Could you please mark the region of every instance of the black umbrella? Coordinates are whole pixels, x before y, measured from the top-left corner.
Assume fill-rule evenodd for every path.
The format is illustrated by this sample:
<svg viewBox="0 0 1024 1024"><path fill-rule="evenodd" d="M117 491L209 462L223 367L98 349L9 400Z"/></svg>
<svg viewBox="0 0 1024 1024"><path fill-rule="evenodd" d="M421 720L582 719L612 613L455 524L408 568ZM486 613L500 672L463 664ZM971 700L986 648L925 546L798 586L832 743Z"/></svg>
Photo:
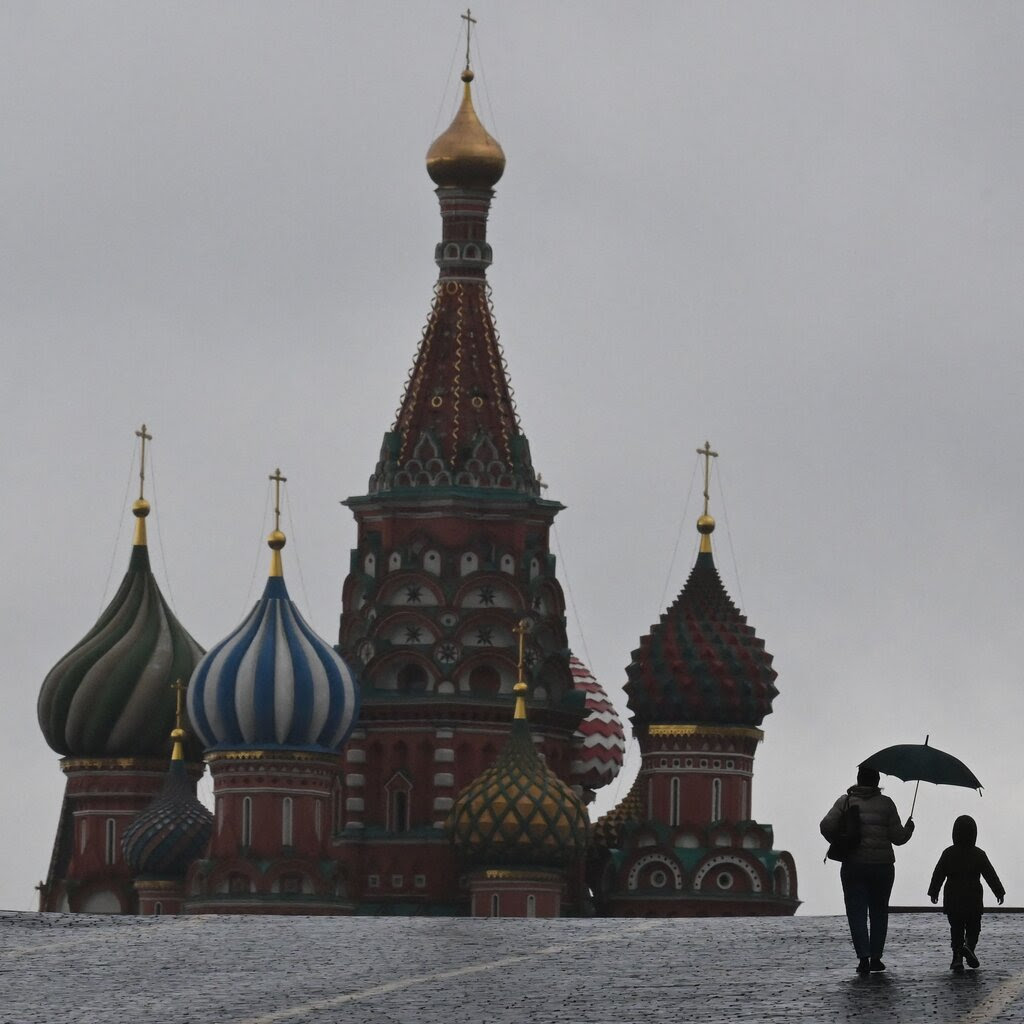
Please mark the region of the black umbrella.
<svg viewBox="0 0 1024 1024"><path fill-rule="evenodd" d="M924 744L905 744L890 746L872 755L861 763L861 767L873 768L881 773L895 776L904 781L917 781L911 812L912 817L920 780L940 785L951 785L981 790L982 785L972 771L961 761L952 755L929 746L927 735Z"/></svg>

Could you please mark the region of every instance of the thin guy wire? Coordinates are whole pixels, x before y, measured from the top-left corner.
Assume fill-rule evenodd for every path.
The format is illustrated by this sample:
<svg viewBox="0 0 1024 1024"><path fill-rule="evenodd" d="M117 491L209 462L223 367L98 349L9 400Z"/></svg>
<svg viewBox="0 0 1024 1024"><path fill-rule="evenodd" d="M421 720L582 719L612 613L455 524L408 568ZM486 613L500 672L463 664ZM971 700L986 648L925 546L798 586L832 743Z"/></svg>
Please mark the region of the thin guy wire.
<svg viewBox="0 0 1024 1024"><path fill-rule="evenodd" d="M678 529L677 534L659 603L655 611L655 621L665 609L665 604L684 527L688 519L689 509L698 468L699 456L694 465L689 487Z"/></svg>
<svg viewBox="0 0 1024 1024"><path fill-rule="evenodd" d="M249 586L241 613L240 618L244 618L249 611L258 571L264 542L263 532L261 528L256 548L256 554ZM264 510L260 520L261 526L267 521L268 516L267 511L270 501L270 482L269 477L266 484Z"/></svg>
<svg viewBox="0 0 1024 1024"><path fill-rule="evenodd" d="M456 42L453 51L448 73L445 79L445 84L435 120L433 131L428 142L428 146L439 134L438 128L445 106L450 84L451 84L455 62L459 52L462 39L462 31L460 27L456 37Z"/></svg>
<svg viewBox="0 0 1024 1024"><path fill-rule="evenodd" d="M612 809L618 806L621 801L621 792L626 776L626 767L631 755L633 751L639 749L639 745L635 735L631 730L627 743L623 756L623 763L615 779L615 789L612 798ZM635 777L630 781L630 787L635 781ZM641 767L642 765L642 755L641 757Z"/></svg>
<svg viewBox="0 0 1024 1024"><path fill-rule="evenodd" d="M133 442L127 481L120 514L118 518L118 525L111 551L111 557L107 575L102 592L101 603L97 617L102 613L108 602L108 592L118 551L121 533L124 525L129 496L132 488L132 483L136 458L135 454L136 448Z"/></svg>
<svg viewBox="0 0 1024 1024"><path fill-rule="evenodd" d="M304 602L307 621L312 621L312 609L305 583L298 549L294 539L296 534L294 517L291 506L288 488L284 488L285 502L288 515L289 533L292 539L293 557L297 571Z"/></svg>
<svg viewBox="0 0 1024 1024"><path fill-rule="evenodd" d="M492 130L492 134L496 136L500 134L499 128L489 93L484 65L479 40L479 32L474 39L475 49L480 71L479 79L481 83L488 110L489 120Z"/></svg>
<svg viewBox="0 0 1024 1024"><path fill-rule="evenodd" d="M556 523L552 522L552 529L559 560L561 564L562 575L565 580L566 587L580 639L588 668L592 664L576 603L574 597L569 577L567 563L561 546Z"/></svg>
<svg viewBox="0 0 1024 1024"><path fill-rule="evenodd" d="M164 580L170 605L173 610L177 611L177 606L174 598L169 575L167 559L162 538L159 513L155 517L156 529ZM150 481L153 499L153 507L158 509L155 463L151 445L149 454L150 476Z"/></svg>
<svg viewBox="0 0 1024 1024"><path fill-rule="evenodd" d="M716 477L722 507L723 519L726 529L726 535L730 551L739 602L739 607L741 611L745 608L745 602L743 595L737 560L735 555L724 492L722 481L722 474L720 470Z"/></svg>

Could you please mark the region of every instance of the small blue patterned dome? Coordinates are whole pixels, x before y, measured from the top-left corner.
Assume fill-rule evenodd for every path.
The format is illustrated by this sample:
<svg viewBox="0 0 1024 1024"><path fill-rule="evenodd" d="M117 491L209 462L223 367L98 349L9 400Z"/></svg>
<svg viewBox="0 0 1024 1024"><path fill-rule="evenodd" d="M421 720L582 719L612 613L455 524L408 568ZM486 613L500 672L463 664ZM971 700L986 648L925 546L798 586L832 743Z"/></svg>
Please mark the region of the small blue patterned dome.
<svg viewBox="0 0 1024 1024"><path fill-rule="evenodd" d="M281 571L280 549L285 537L276 529L270 539L273 555L271 573L262 597L236 631L212 648L195 669L188 688L188 713L195 730L206 750L252 750L285 749L335 753L346 740L354 724L359 702L359 688L353 673L335 650L309 627L289 597Z"/></svg>
<svg viewBox="0 0 1024 1024"><path fill-rule="evenodd" d="M214 822L213 815L196 798L183 761L178 755L172 761L162 789L150 805L140 813L125 830L122 841L124 856L134 875L146 878L183 878L192 862L202 854L212 834Z"/></svg>

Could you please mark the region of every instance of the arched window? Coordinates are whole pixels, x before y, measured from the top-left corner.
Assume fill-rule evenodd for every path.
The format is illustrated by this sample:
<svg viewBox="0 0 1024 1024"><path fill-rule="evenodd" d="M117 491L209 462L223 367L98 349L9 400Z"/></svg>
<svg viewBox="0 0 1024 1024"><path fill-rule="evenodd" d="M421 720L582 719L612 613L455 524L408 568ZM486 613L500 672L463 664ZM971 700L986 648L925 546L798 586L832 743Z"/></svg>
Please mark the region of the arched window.
<svg viewBox="0 0 1024 1024"><path fill-rule="evenodd" d="M672 778L670 784L669 823L670 826L678 826L680 822L680 780L677 778Z"/></svg>
<svg viewBox="0 0 1024 1024"><path fill-rule="evenodd" d="M712 779L712 807L711 820L716 822L722 820L722 784L719 778Z"/></svg>
<svg viewBox="0 0 1024 1024"><path fill-rule="evenodd" d="M409 692L423 692L427 690L428 678L427 671L420 665L416 663L409 663L402 666L397 675L397 687L400 691Z"/></svg>
<svg viewBox="0 0 1024 1024"><path fill-rule="evenodd" d="M395 773L385 785L386 813L386 828L392 832L407 832L410 828L411 802L411 781L402 771ZM406 757L404 744L397 744L393 753L396 763L405 763Z"/></svg>
<svg viewBox="0 0 1024 1024"><path fill-rule="evenodd" d="M469 684L471 692L475 695L496 695L500 692L501 684L501 678L499 672L493 665L484 664L474 667L469 674Z"/></svg>
<svg viewBox="0 0 1024 1024"><path fill-rule="evenodd" d="M116 823L114 818L107 818L105 825L105 863L109 865L115 864L117 858L116 835Z"/></svg>
<svg viewBox="0 0 1024 1024"><path fill-rule="evenodd" d="M315 833L317 840L322 839L323 813L323 803L318 799L315 804L314 819Z"/></svg>
<svg viewBox="0 0 1024 1024"><path fill-rule="evenodd" d="M242 805L241 838L241 846L246 847L251 846L252 838L252 798L247 796L243 798Z"/></svg>
<svg viewBox="0 0 1024 1024"><path fill-rule="evenodd" d="M496 893L491 895L491 912L490 916L496 918L501 916L500 911L500 895Z"/></svg>
<svg viewBox="0 0 1024 1024"><path fill-rule="evenodd" d="M741 781L741 795L740 820L747 820L750 818L749 803L749 790L747 780Z"/></svg>
<svg viewBox="0 0 1024 1024"><path fill-rule="evenodd" d="M293 822L294 818L292 797L287 796L282 799L282 846L289 847L293 846Z"/></svg>
<svg viewBox="0 0 1024 1024"><path fill-rule="evenodd" d="M154 916L161 916L163 908L162 907L162 903L158 901L154 906Z"/></svg>
<svg viewBox="0 0 1024 1024"><path fill-rule="evenodd" d="M536 918L536 896L532 894L527 895L526 908L526 914L527 918Z"/></svg>

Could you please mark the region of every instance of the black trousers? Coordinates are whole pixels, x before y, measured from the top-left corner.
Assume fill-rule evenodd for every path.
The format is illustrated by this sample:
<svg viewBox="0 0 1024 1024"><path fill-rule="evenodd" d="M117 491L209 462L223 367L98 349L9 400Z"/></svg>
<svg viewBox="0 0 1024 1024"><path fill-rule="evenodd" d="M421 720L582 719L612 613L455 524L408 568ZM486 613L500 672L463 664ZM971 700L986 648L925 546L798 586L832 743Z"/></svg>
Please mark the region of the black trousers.
<svg viewBox="0 0 1024 1024"><path fill-rule="evenodd" d="M972 949L976 947L980 934L982 912L961 913L947 912L947 917L949 922L951 939L951 946L954 953L960 953L965 945Z"/></svg>
<svg viewBox="0 0 1024 1024"><path fill-rule="evenodd" d="M852 939L858 957L882 957L887 934L889 899L894 882L894 864L867 864L844 862L841 868L841 875L846 911Z"/></svg>

